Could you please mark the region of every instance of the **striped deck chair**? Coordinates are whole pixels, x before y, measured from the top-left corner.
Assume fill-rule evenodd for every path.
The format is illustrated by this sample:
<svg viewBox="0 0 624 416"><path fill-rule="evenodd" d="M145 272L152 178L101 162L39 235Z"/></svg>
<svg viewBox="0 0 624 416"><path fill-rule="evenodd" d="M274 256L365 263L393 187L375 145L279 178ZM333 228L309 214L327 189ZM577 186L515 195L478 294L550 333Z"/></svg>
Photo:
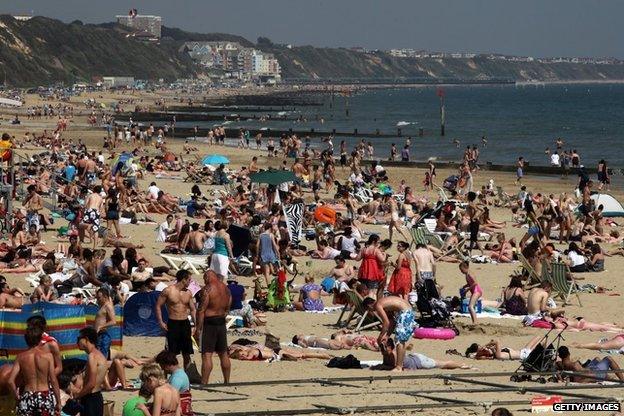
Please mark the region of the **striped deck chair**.
<svg viewBox="0 0 624 416"><path fill-rule="evenodd" d="M561 298L565 305L569 304L568 299L572 294L576 295L580 307L582 307L577 285L569 270L568 266L563 263L554 263L550 265L552 271L549 280L553 286L553 290L557 293L557 297Z"/></svg>
<svg viewBox="0 0 624 416"><path fill-rule="evenodd" d="M414 227L409 229L410 234L412 238L412 242L409 247L414 246L418 244L421 244L428 245L426 233L426 228L422 227Z"/></svg>
<svg viewBox="0 0 624 416"><path fill-rule="evenodd" d="M522 253L518 252L517 254L518 258L520 261L523 269L528 273L529 277L529 283L532 284L538 284L542 281L542 277L538 275L534 268L533 267Z"/></svg>
<svg viewBox="0 0 624 416"><path fill-rule="evenodd" d="M340 318L338 324L342 327L348 327L352 321L358 321L354 329L357 332L364 330L381 326L381 320L375 315L366 310L362 304L362 299L357 292L350 290L345 292L348 300L348 304L351 309L350 313L346 320L347 321L340 322Z"/></svg>

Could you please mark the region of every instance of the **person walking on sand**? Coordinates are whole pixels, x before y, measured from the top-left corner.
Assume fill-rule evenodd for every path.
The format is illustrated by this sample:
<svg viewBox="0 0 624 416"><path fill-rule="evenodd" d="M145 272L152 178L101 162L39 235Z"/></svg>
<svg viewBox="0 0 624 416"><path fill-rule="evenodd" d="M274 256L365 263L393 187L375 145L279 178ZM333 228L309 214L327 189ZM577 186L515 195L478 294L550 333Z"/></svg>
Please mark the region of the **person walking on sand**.
<svg viewBox="0 0 624 416"><path fill-rule="evenodd" d="M382 327L378 339L378 344L382 345L387 342L390 334L390 330L394 327L394 331L396 346L396 359L395 366L393 371L403 371L403 367L406 348L406 344L412 337L414 328L416 327L415 316L411 305L408 301L396 296L389 296L376 300L369 298L364 299L363 304L364 308L377 315L382 320Z"/></svg>
<svg viewBox="0 0 624 416"><path fill-rule="evenodd" d="M193 334L192 323L188 318L189 314L195 320L196 310L193 294L188 288L191 281L191 273L187 270L179 270L176 274L176 283L165 288L161 293L157 301L155 308L155 315L161 328L166 332L166 350L176 355L182 354L184 368L186 369L190 363L191 356L193 353L193 347L192 338ZM162 306L166 306L168 314L168 322L164 323L162 316Z"/></svg>
<svg viewBox="0 0 624 416"><path fill-rule="evenodd" d="M24 335L28 350L17 355L16 359L9 377L8 384L17 401L16 415L33 415L52 416L60 413L60 391L57 377L55 373L53 355L39 346L43 333L40 327L32 327L27 329ZM19 391L16 382L18 376L21 381Z"/></svg>
<svg viewBox="0 0 624 416"><path fill-rule="evenodd" d="M226 325L226 317L231 305L231 294L228 288L214 271L210 270L204 274L205 285L201 293L201 304L197 313L195 338L201 341L202 365L202 384L208 384L213 365L212 358L214 353L218 354L220 361L224 384L228 384L230 380L231 363L228 354L227 332Z"/></svg>
<svg viewBox="0 0 624 416"><path fill-rule="evenodd" d="M393 229L396 229L401 235L404 239L408 239L408 236L403 232L400 219L398 203L394 197L390 195L386 195L385 198L387 203L389 204L391 216L389 224L389 239L392 240L393 233Z"/></svg>
<svg viewBox="0 0 624 416"><path fill-rule="evenodd" d="M473 275L469 272L469 264L467 261L463 261L463 262L459 264L459 270L465 275L466 283L462 288L462 293L470 292L470 298L468 308L471 318L473 324L477 323L477 316L475 310L475 306L477 302L482 296L483 292L480 286L477 282Z"/></svg>
<svg viewBox="0 0 624 416"><path fill-rule="evenodd" d="M516 161L516 165L517 171L516 169L517 175L516 184L517 184L521 185L522 183L524 164L524 159L523 157L519 157L517 163Z"/></svg>

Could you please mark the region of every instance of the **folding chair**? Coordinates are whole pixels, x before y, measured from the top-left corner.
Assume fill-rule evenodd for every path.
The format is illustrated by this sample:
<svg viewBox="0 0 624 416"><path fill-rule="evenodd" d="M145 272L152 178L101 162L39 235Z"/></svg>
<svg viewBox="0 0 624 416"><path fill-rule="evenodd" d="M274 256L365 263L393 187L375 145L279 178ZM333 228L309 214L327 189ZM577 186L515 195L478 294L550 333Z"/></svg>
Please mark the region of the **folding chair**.
<svg viewBox="0 0 624 416"><path fill-rule="evenodd" d="M418 244L422 244L427 245L426 228L422 227L413 227L409 229L410 234L412 238L412 242L409 246L415 246Z"/></svg>
<svg viewBox="0 0 624 416"><path fill-rule="evenodd" d="M174 256L160 253L160 256L166 264L172 268L177 271L182 269L191 271L194 274L201 274L198 269L207 269L207 259L203 256L194 257L192 256Z"/></svg>
<svg viewBox="0 0 624 416"><path fill-rule="evenodd" d="M345 292L351 309L351 311L346 321L341 324L347 328L352 321L357 320L356 326L354 330L357 332L376 327L381 326L381 320L375 315L370 313L362 304L362 299L357 292L351 290Z"/></svg>
<svg viewBox="0 0 624 416"><path fill-rule="evenodd" d="M542 277L538 275L534 268L533 267L524 256L522 253L518 252L517 254L518 258L520 261L523 269L528 273L529 277L529 283L532 284L538 284L542 281Z"/></svg>
<svg viewBox="0 0 624 416"><path fill-rule="evenodd" d="M564 301L564 305L569 304L568 299L572 294L576 295L579 304L582 308L582 305L577 287L578 287L574 279L571 274L567 265L563 263L555 263L551 264L552 270L549 281L553 284L553 290L558 294L556 295Z"/></svg>

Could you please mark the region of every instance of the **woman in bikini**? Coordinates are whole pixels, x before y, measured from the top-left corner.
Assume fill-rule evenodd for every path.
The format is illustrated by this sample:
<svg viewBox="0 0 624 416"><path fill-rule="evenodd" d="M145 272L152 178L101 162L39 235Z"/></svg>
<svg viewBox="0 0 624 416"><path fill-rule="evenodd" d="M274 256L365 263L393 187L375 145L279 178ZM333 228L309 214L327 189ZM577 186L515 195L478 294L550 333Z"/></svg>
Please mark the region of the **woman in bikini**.
<svg viewBox="0 0 624 416"><path fill-rule="evenodd" d="M165 374L159 365L155 364L150 364L143 367L140 376L142 382L152 393L154 398L151 413L147 405L141 404L137 405L137 409L142 410L146 416L181 416L180 399L179 393L176 389L166 382Z"/></svg>
<svg viewBox="0 0 624 416"><path fill-rule="evenodd" d="M498 248L493 248L489 255L494 260L500 263L511 263L513 260L513 248L511 244L506 240L504 232L497 235Z"/></svg>

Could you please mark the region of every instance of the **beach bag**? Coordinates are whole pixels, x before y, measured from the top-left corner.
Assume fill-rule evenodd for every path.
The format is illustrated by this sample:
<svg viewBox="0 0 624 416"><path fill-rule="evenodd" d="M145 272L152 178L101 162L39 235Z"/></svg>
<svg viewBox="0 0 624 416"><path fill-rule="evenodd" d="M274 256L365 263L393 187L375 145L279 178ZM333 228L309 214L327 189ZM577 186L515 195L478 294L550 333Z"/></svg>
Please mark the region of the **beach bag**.
<svg viewBox="0 0 624 416"><path fill-rule="evenodd" d="M361 369L361 363L356 357L351 354L344 357L335 357L330 360L327 365L328 368L351 369Z"/></svg>
<svg viewBox="0 0 624 416"><path fill-rule="evenodd" d="M504 308L506 313L512 315L519 316L527 314L527 308L524 299L520 296L515 294L515 292L510 298L505 301Z"/></svg>
<svg viewBox="0 0 624 416"><path fill-rule="evenodd" d="M201 384L201 376L198 370L197 366L195 362L191 362L187 368L185 370L186 373L189 378L189 382L192 384Z"/></svg>

